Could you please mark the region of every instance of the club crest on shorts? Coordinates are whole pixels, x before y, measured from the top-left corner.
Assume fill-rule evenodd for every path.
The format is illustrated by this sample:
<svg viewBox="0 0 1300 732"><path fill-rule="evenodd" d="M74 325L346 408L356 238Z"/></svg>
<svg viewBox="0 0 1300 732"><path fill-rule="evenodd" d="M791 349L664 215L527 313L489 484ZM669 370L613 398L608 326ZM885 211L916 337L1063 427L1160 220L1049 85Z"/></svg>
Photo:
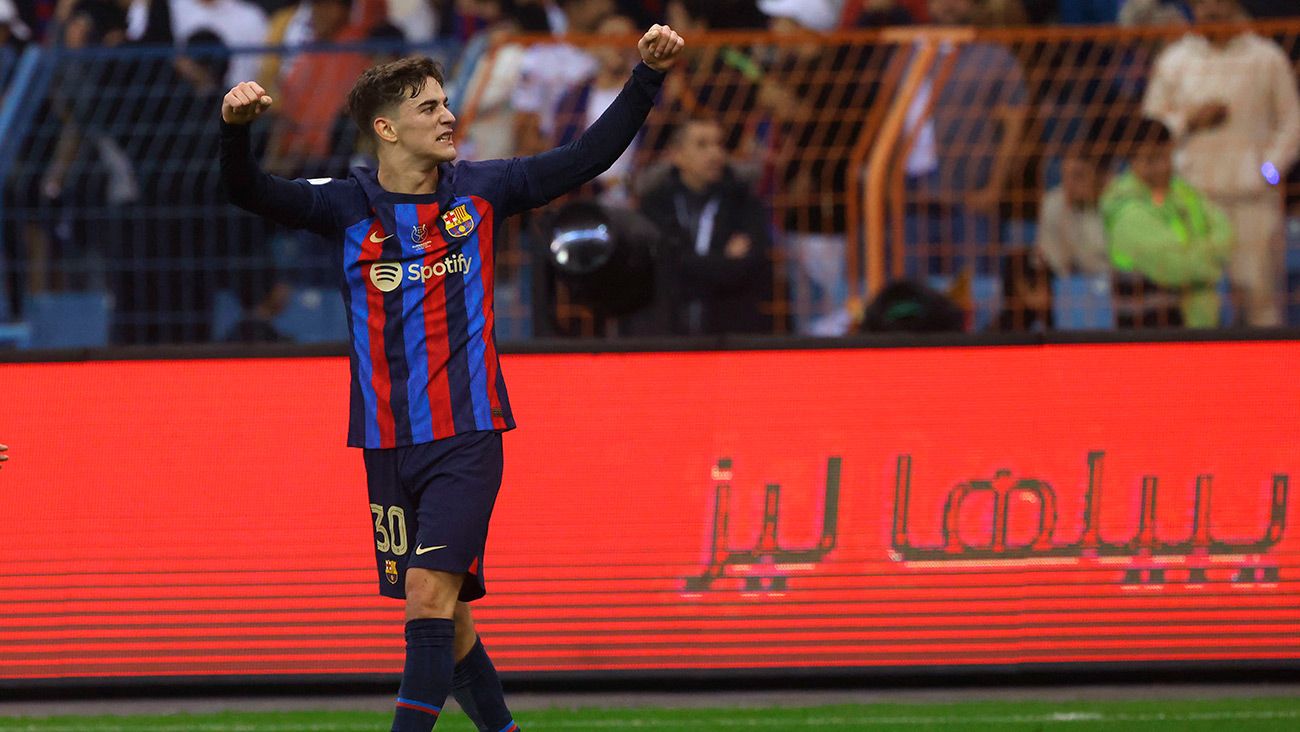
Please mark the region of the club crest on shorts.
<svg viewBox="0 0 1300 732"><path fill-rule="evenodd" d="M442 219L448 234L456 238L462 238L469 235L475 229L475 221L467 209L467 204L462 204L443 214Z"/></svg>
<svg viewBox="0 0 1300 732"><path fill-rule="evenodd" d="M385 560L385 575L390 584L396 585L398 579L398 572L396 560Z"/></svg>

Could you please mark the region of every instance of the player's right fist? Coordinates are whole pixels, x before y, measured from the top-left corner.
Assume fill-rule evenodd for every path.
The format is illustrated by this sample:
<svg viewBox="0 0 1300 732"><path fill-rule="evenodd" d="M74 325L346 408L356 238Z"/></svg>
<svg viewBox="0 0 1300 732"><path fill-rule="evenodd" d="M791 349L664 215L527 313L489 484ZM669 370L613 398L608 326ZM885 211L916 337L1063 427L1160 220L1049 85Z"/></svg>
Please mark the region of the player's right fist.
<svg viewBox="0 0 1300 732"><path fill-rule="evenodd" d="M223 122L234 125L241 125L250 123L271 106L273 100L257 82L249 81L235 85L223 98L221 111Z"/></svg>

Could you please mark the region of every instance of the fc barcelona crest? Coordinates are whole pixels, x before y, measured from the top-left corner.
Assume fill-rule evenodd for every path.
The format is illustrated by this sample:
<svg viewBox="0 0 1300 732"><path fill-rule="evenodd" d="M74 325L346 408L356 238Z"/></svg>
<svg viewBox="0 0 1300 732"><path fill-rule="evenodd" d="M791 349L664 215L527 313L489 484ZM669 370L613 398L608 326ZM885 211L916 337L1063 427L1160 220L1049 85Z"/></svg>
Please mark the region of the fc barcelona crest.
<svg viewBox="0 0 1300 732"><path fill-rule="evenodd" d="M442 219L448 234L456 238L461 238L469 235L475 229L475 221L467 209L467 204L462 204L443 214Z"/></svg>
<svg viewBox="0 0 1300 732"><path fill-rule="evenodd" d="M396 560L385 560L385 575L390 584L396 584L398 580L398 572Z"/></svg>

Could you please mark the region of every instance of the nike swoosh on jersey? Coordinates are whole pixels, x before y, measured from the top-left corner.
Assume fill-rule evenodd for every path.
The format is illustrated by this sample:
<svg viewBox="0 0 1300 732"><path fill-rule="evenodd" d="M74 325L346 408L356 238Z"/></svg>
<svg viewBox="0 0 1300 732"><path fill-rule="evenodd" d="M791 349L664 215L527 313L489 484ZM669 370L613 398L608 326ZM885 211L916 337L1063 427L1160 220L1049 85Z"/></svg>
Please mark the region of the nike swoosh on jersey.
<svg viewBox="0 0 1300 732"><path fill-rule="evenodd" d="M417 555L422 555L440 549L447 548L447 545L441 545L437 546L427 547L417 546L414 553Z"/></svg>
<svg viewBox="0 0 1300 732"><path fill-rule="evenodd" d="M385 237L381 238L376 238L376 233L371 233L369 238L370 242L378 244L383 242L396 235L389 235Z"/></svg>

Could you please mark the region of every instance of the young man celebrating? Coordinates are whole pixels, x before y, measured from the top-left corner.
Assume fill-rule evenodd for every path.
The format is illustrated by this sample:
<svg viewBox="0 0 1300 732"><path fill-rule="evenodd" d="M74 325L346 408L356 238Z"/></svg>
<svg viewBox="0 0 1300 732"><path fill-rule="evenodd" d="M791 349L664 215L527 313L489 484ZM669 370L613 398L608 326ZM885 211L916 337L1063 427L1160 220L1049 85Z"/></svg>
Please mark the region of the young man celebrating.
<svg viewBox="0 0 1300 732"><path fill-rule="evenodd" d="M381 594L406 600L406 657L392 732L431 731L450 692L483 732L518 730L506 706L497 674L475 632L468 602L485 595L483 557L489 519L502 478L502 432L515 427L494 343L493 240L506 217L543 204L596 177L618 159L644 123L668 69L674 65L685 43L669 26L654 25L637 43L642 60L613 104L578 140L534 157L455 164L454 117L448 109L441 68L430 59L408 58L364 71L347 98L353 121L378 144L378 170L355 168L347 180L287 180L263 173L252 158L248 125L273 103L256 82L242 82L229 91L222 103L221 175L232 203L290 227L310 229L338 242L351 337L351 412L348 445L364 448Z"/></svg>

